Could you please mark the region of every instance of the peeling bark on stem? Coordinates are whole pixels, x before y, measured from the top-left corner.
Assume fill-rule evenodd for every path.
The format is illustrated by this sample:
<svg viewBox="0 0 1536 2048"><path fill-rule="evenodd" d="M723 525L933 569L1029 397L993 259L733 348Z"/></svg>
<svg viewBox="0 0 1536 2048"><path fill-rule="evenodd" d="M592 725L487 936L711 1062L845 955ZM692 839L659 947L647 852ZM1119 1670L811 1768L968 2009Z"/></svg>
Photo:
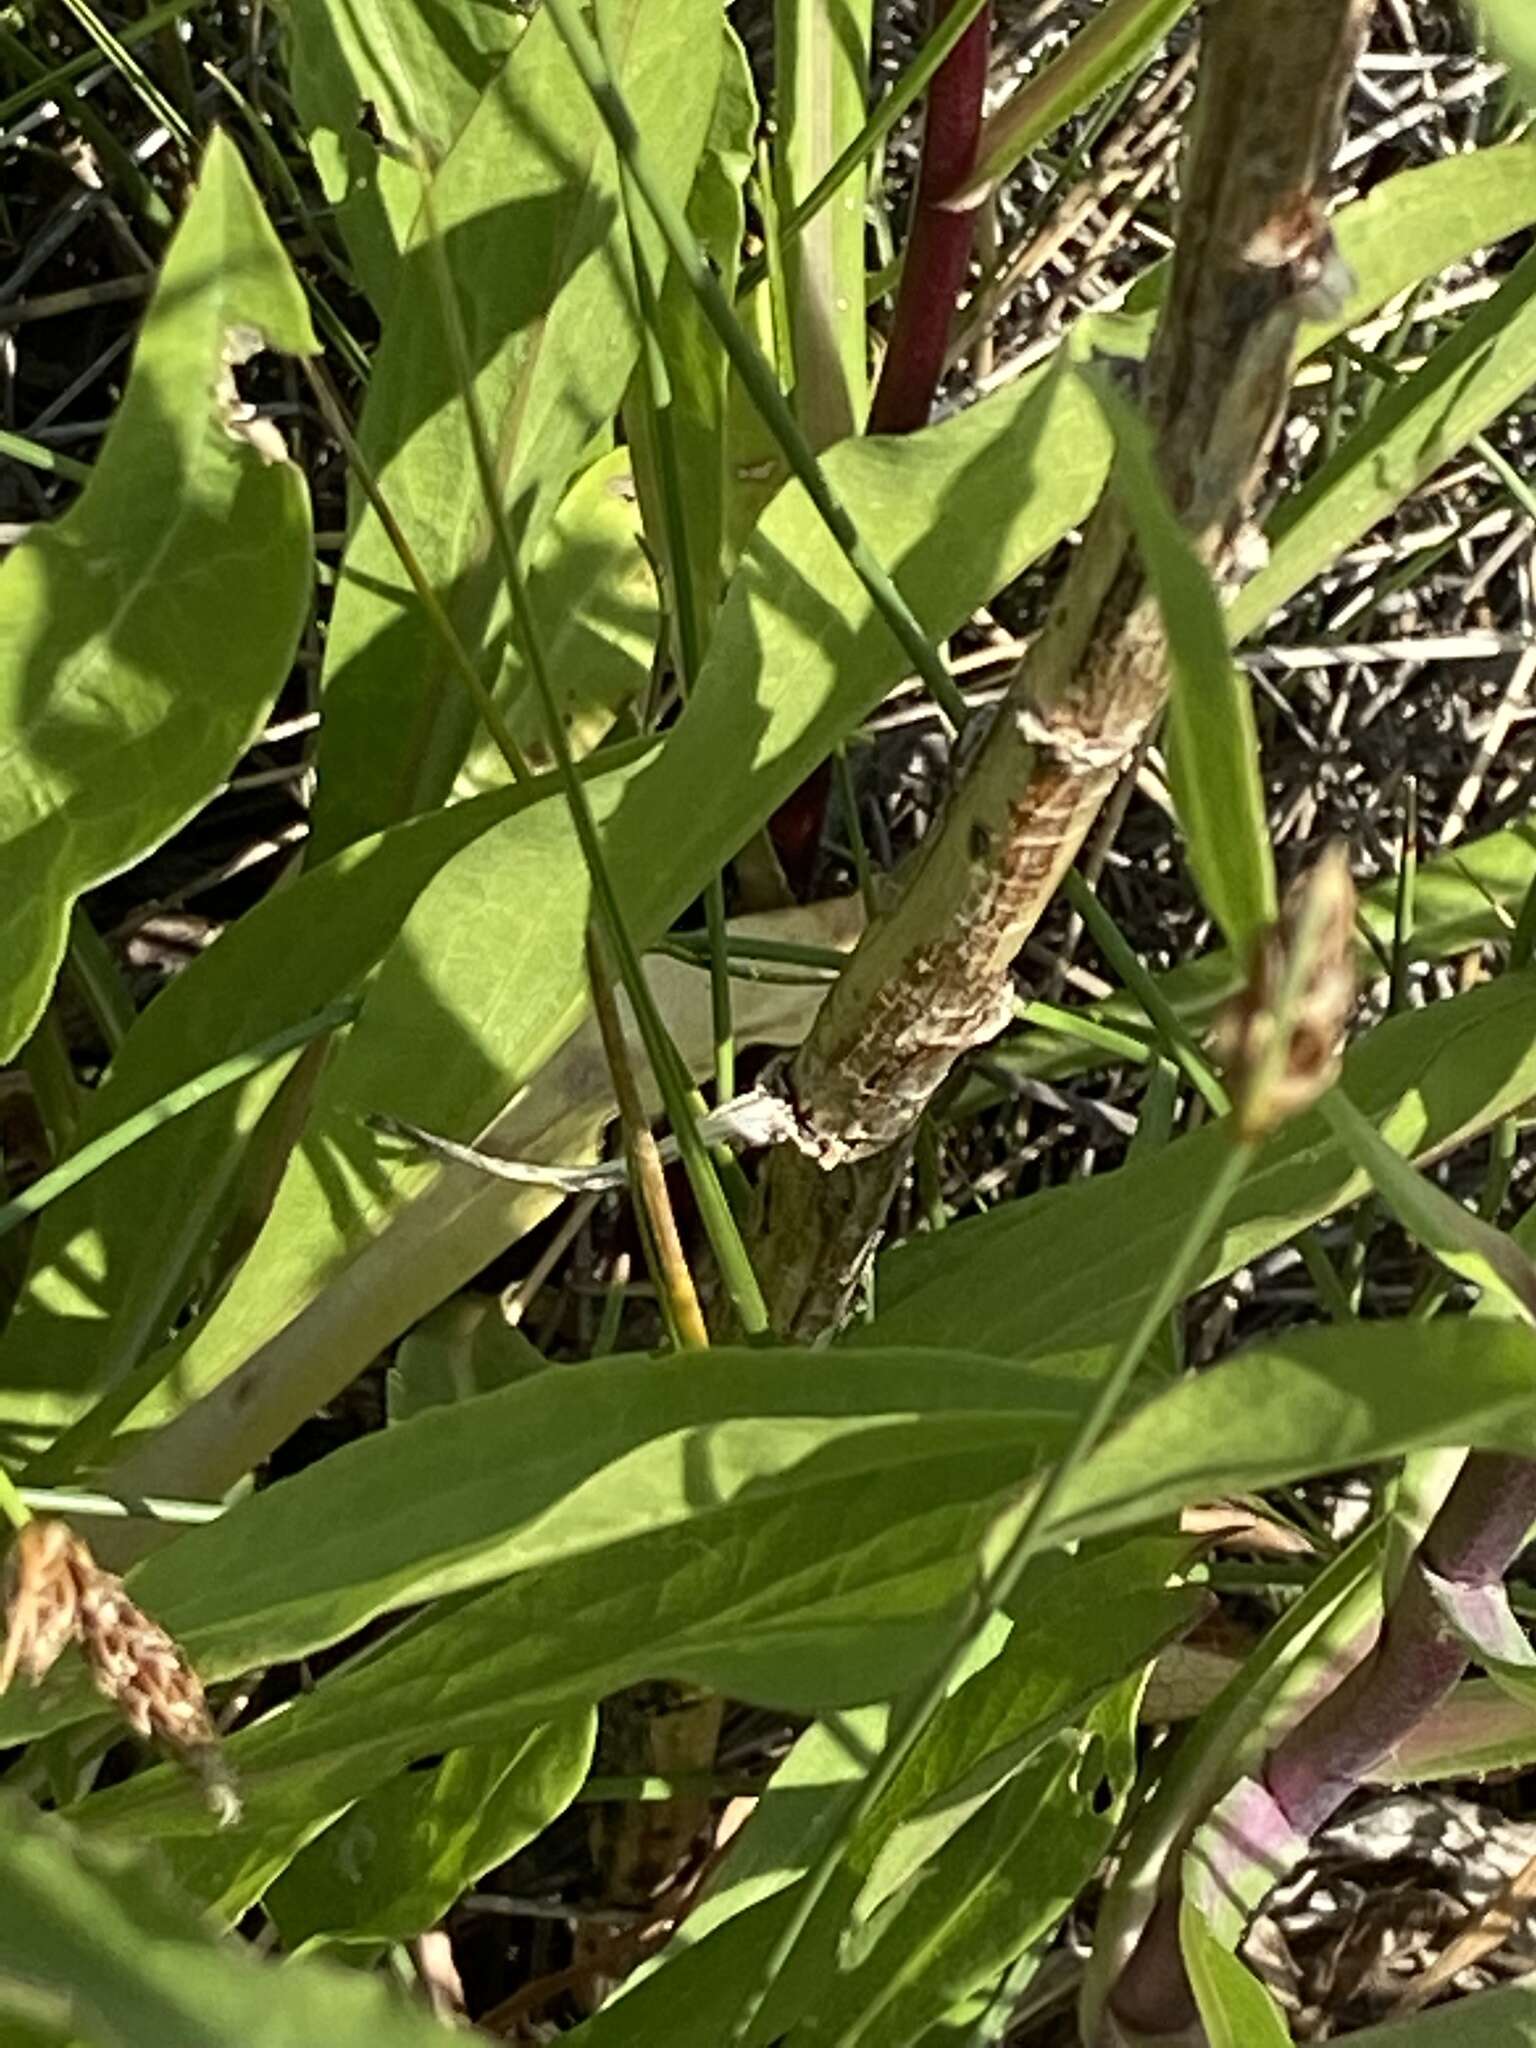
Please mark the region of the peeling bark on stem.
<svg viewBox="0 0 1536 2048"><path fill-rule="evenodd" d="M1011 968L1111 789L1166 700L1165 639L1117 504L1107 499L1094 515L1057 603L940 823L915 856L896 906L872 924L787 1076L787 1091L815 1159L782 1150L768 1164L757 1259L776 1329L814 1339L846 1310L863 1256L850 1222L871 1242L899 1169L891 1160L960 1055L994 1037L1011 1016ZM1318 201L1371 0L1223 0L1207 22L1173 279L1148 364L1147 398L1165 484L1175 509L1218 575L1222 574L1282 417L1305 296L1334 259Z"/></svg>

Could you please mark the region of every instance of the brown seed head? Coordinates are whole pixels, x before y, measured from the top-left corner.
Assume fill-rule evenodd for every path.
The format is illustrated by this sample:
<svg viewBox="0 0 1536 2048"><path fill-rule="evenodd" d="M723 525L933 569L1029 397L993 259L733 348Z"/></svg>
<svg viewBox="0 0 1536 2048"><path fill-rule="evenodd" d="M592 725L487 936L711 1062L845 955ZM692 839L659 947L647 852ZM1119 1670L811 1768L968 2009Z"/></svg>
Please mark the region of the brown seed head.
<svg viewBox="0 0 1536 2048"><path fill-rule="evenodd" d="M68 1645L80 1638L79 1598L73 1558L81 1547L65 1523L53 1520L33 1520L18 1531L6 1557L4 1575L5 1641L0 1656L0 1694L6 1690L18 1672L33 1685L41 1683Z"/></svg>
<svg viewBox="0 0 1536 2048"><path fill-rule="evenodd" d="M36 1520L19 1531L6 1563L6 1643L0 1661L0 1692L18 1670L34 1684L42 1681L69 1643L78 1643L97 1689L142 1739L155 1741L201 1780L210 1805L223 1821L238 1817L239 1807L196 1672L168 1633L132 1601L120 1579L97 1564L85 1542L59 1520Z"/></svg>
<svg viewBox="0 0 1536 2048"><path fill-rule="evenodd" d="M1258 941L1248 983L1219 1018L1215 1040L1229 1081L1238 1136L1254 1141L1312 1105L1336 1079L1343 1035L1355 996L1354 933L1355 894L1344 851L1335 845L1289 891L1277 924Z"/></svg>

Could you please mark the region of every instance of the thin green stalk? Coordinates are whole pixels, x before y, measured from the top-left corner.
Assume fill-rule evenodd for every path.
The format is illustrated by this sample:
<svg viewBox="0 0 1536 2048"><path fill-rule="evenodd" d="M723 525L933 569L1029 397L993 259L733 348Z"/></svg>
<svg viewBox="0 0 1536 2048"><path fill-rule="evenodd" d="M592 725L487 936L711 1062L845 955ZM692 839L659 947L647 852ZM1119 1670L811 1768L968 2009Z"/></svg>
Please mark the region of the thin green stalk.
<svg viewBox="0 0 1536 2048"><path fill-rule="evenodd" d="M1014 1014L1020 1023L1050 1031L1138 1065L1145 1065L1153 1058L1154 1049L1144 1041L1086 1015L1043 1000L1019 1000Z"/></svg>
<svg viewBox="0 0 1536 2048"><path fill-rule="evenodd" d="M1088 884L1074 868L1064 877L1064 892L1102 954L1155 1026L1167 1050L1216 1116L1223 1116L1229 1107L1226 1091L1190 1035L1187 1028Z"/></svg>
<svg viewBox="0 0 1536 2048"><path fill-rule="evenodd" d="M200 1526L220 1518L227 1510L223 1503L136 1496L131 1501L89 1490L26 1485L17 1489L26 1506L35 1512L64 1516L86 1516L99 1519L146 1520L173 1526Z"/></svg>
<svg viewBox="0 0 1536 2048"><path fill-rule="evenodd" d="M1314 1227L1298 1232L1295 1242L1312 1282L1320 1304L1335 1323L1348 1324L1358 1320L1353 1303L1336 1267L1323 1246Z"/></svg>
<svg viewBox="0 0 1536 2048"><path fill-rule="evenodd" d="M780 242L784 247L794 240L869 155L881 145L967 31L985 0L961 0L938 24L858 134L848 144L805 197L779 223ZM737 292L743 297L761 282L764 267L761 262L745 269Z"/></svg>
<svg viewBox="0 0 1536 2048"><path fill-rule="evenodd" d="M92 473L91 466L49 448L9 429L0 429L0 456L7 457L42 471L58 475L68 481L82 484L88 481Z"/></svg>
<svg viewBox="0 0 1536 2048"><path fill-rule="evenodd" d="M68 971L83 997L111 1054L115 1055L135 1022L136 1012L121 970L81 904L77 902L71 915L67 959Z"/></svg>
<svg viewBox="0 0 1536 2048"><path fill-rule="evenodd" d="M871 921L878 915L879 905L874 874L860 820L858 802L845 745L839 744L833 756L836 783L848 830L858 889L867 919Z"/></svg>
<svg viewBox="0 0 1536 2048"><path fill-rule="evenodd" d="M67 1159L0 1206L0 1237L4 1237L121 1154L166 1124L245 1079L284 1054L350 1022L357 1014L360 999L350 996L236 1054L183 1083L83 1145Z"/></svg>
<svg viewBox="0 0 1536 2048"><path fill-rule="evenodd" d="M0 101L0 124L8 122L12 116L25 111L40 100L59 91L101 61L97 52L88 50L53 68L40 71L36 79ZM200 0L170 0L120 30L117 41L124 47L130 47L179 19L200 4Z"/></svg>
<svg viewBox="0 0 1536 2048"><path fill-rule="evenodd" d="M379 519L431 625L474 702L478 713L516 783L527 784L533 775L492 696L425 573L410 542L386 500L371 466L355 439L322 363L304 357L300 362L328 426L341 447L351 471Z"/></svg>
<svg viewBox="0 0 1536 2048"><path fill-rule="evenodd" d="M776 182L768 143L765 137L759 141L756 156L756 201L763 232L764 254L757 262L758 282L766 275L769 294L770 331L774 349L773 368L781 391L793 390L796 380L793 331L788 288L780 236Z"/></svg>
<svg viewBox="0 0 1536 2048"><path fill-rule="evenodd" d="M764 986L815 987L825 989L836 979L839 970L775 965L767 963L741 960L733 964L731 970L733 978ZM674 935L657 942L648 949L650 953L675 960L680 964L708 973L711 964L706 939L704 948L689 947Z"/></svg>
<svg viewBox="0 0 1536 2048"><path fill-rule="evenodd" d="M653 438L657 457L667 557L671 575L678 675L685 702L691 697L703 656L710 616L692 560L684 504L684 489L673 425L674 391L660 338L658 316L659 280L652 276L636 227L638 199L630 169L620 160L620 183L643 335L642 356ZM714 1082L718 1101L728 1101L735 1091L735 1044L729 966L726 950L727 926L723 877L717 870L705 889L706 924L709 939Z"/></svg>
<svg viewBox="0 0 1536 2048"><path fill-rule="evenodd" d="M14 1531L19 1531L33 1519L32 1512L21 1492L4 1467L0 1465L0 1511Z"/></svg>
<svg viewBox="0 0 1536 2048"><path fill-rule="evenodd" d="M1410 775L1405 781L1404 816L1394 908L1394 923L1391 956L1389 1014L1406 1008L1415 912L1415 889L1418 847L1418 825L1416 780Z"/></svg>
<svg viewBox="0 0 1536 2048"><path fill-rule="evenodd" d="M195 139L181 115L149 77L137 59L84 0L61 0L63 4L141 100L154 119L163 125L191 159L195 153Z"/></svg>
<svg viewBox="0 0 1536 2048"><path fill-rule="evenodd" d="M847 955L835 948L802 942L728 934L726 942L728 958L734 966L757 962L800 967L836 975L847 965ZM702 965L707 961L709 941L702 934L674 931L650 950Z"/></svg>
<svg viewBox="0 0 1536 2048"><path fill-rule="evenodd" d="M751 1336L767 1332L768 1314L739 1229L692 1111L689 1079L654 1002L604 858L602 843L561 719L540 635L532 613L477 392L458 297L434 214L430 181L423 177L423 214L443 316L459 382L474 459L511 603L513 618L591 883L599 920L629 997L721 1275L744 1330Z"/></svg>
<svg viewBox="0 0 1536 2048"><path fill-rule="evenodd" d="M912 611L836 494L785 400L771 367L737 320L711 266L683 216L655 176L632 114L581 15L576 0L548 0L549 13L613 138L621 162L625 163L687 283L756 407L843 554L918 675L958 732L969 714L962 695ZM955 11L968 19L975 9L964 4Z"/></svg>
<svg viewBox="0 0 1536 2048"><path fill-rule="evenodd" d="M1072 1479L1110 1425L1157 1332L1187 1290L1191 1274L1231 1200L1252 1156L1253 1146L1236 1141L1228 1147L1175 1252L1110 1372L1101 1380L1061 1459L1049 1470L992 1573L979 1585L943 1654L906 1708L894 1715L888 1741L863 1781L845 1801L845 1811L799 1887L794 1911L773 1948L766 1967L738 2011L727 2038L734 2048L744 2042L856 1835L896 1777L962 1669L978 1631L1007 1603L1027 1566L1048 1541L1050 1523ZM846 2048L851 2036L844 2035L834 2048Z"/></svg>
<svg viewBox="0 0 1536 2048"><path fill-rule="evenodd" d="M591 1361L613 1354L617 1345L629 1279L629 1253L622 1253L616 1258L605 1293L597 1330L589 1354Z"/></svg>

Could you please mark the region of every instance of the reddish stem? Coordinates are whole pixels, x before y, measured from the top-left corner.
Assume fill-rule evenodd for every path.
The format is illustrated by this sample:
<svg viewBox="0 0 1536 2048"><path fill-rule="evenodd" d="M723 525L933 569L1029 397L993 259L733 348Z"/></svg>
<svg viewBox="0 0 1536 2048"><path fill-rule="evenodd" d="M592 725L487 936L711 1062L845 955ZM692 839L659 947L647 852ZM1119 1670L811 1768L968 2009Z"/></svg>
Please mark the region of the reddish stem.
<svg viewBox="0 0 1536 2048"><path fill-rule="evenodd" d="M964 187L975 166L990 51L991 9L985 3L929 85L919 177L888 347L872 401L868 430L881 434L910 432L926 424L941 379L958 297L967 275L975 223L975 210L949 211L943 203ZM935 0L935 20L958 0Z"/></svg>
<svg viewBox="0 0 1536 2048"><path fill-rule="evenodd" d="M975 162L989 58L991 12L988 0L929 84L917 193L888 348L872 400L868 431L881 434L908 433L926 424L942 373L958 296L967 275L975 212L947 212L940 203L966 183ZM807 782L770 820L770 833L796 896L813 867L830 789L830 777L822 771ZM959 0L935 0L935 20Z"/></svg>
<svg viewBox="0 0 1536 2048"><path fill-rule="evenodd" d="M1298 1834L1312 1835L1451 1692L1470 1663L1462 1638L1453 1630L1421 1573L1410 1568L1384 1617L1378 1640L1362 1661L1279 1742L1259 1774L1285 1819ZM1536 1520L1536 1462L1513 1456L1479 1452L1470 1456L1420 1544L1419 1559L1439 1578L1467 1588L1497 1588ZM1195 2008L1179 1945L1177 1892L1171 1890L1157 1906L1113 1995L1113 2010L1134 2035L1176 2035L1193 2020Z"/></svg>

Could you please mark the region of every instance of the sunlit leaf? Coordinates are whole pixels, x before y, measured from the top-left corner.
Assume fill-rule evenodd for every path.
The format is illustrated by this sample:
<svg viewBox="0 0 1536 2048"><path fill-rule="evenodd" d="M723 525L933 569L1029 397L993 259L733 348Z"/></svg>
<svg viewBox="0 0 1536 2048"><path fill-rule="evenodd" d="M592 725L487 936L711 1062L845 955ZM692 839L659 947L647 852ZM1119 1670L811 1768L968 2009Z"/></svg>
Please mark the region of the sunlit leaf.
<svg viewBox="0 0 1536 2048"><path fill-rule="evenodd" d="M290 1951L307 1942L383 1943L409 1940L438 1922L469 1886L494 1866L514 1855L563 1812L587 1775L595 1734L595 1711L576 1709L544 1727L526 1731L504 1743L454 1750L434 1770L405 1773L369 1794L307 1847L267 1895L266 1903Z"/></svg>
<svg viewBox="0 0 1536 2048"><path fill-rule="evenodd" d="M14 1051L41 1014L64 950L70 909L83 891L116 874L165 840L218 788L259 728L290 666L311 592L308 493L272 422L249 417L234 380L237 367L264 346L304 355L316 349L302 292L233 145L216 132L146 318L125 394L84 494L59 522L36 527L0 568L0 934L8 964L0 1006L0 1055Z"/></svg>

